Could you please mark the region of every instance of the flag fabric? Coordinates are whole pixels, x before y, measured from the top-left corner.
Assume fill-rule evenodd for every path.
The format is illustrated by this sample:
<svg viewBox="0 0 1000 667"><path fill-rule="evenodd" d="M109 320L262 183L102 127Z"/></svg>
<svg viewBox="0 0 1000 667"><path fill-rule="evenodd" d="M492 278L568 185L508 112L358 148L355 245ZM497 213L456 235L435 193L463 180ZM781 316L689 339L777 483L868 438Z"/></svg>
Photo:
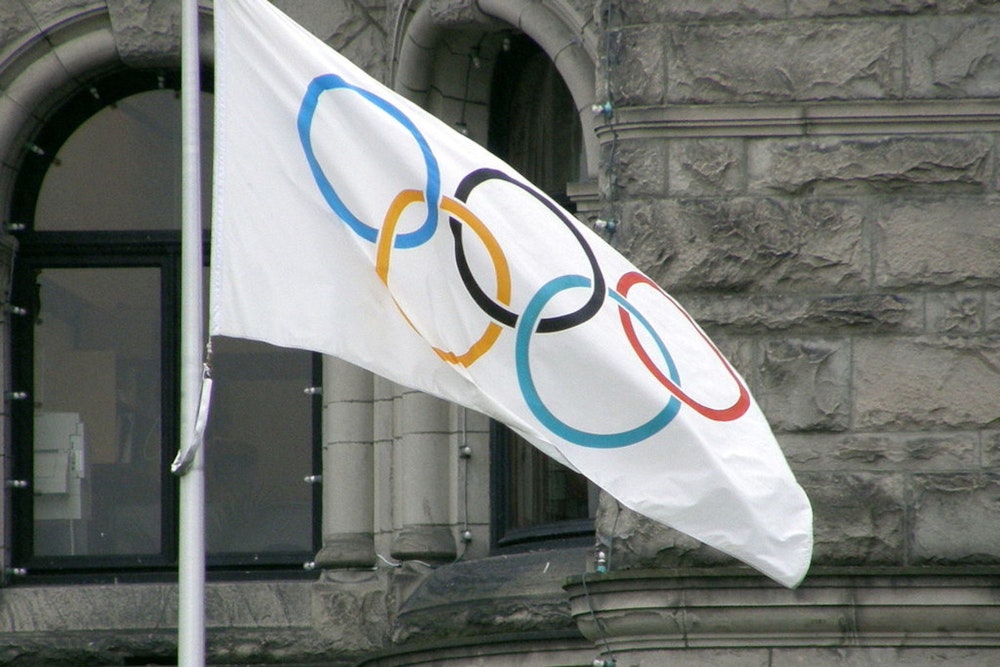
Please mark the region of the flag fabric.
<svg viewBox="0 0 1000 667"><path fill-rule="evenodd" d="M739 559L788 587L797 586L810 566L813 514L769 427L741 377L679 304L600 238L498 158L419 107L386 88L264 0L227 0L216 3L215 161L210 294L210 333L332 354L406 386L461 404L504 422L545 453L589 478L622 504Z"/></svg>

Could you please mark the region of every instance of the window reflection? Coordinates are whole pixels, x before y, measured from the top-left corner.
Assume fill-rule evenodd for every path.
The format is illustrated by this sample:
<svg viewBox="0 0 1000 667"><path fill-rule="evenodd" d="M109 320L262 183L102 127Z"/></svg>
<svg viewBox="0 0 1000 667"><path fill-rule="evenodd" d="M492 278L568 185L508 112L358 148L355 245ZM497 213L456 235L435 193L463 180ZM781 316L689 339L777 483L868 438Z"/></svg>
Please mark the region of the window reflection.
<svg viewBox="0 0 1000 667"><path fill-rule="evenodd" d="M211 416L205 442L207 493L207 535L209 551L214 553L301 552L310 550L312 545L312 487L302 480L312 472L312 444L311 399L303 392L311 375L311 355L300 351L283 349L251 341L216 337L213 341L212 371L214 391Z"/></svg>
<svg viewBox="0 0 1000 667"><path fill-rule="evenodd" d="M132 95L104 108L90 118L61 146L56 160L46 173L37 204L35 227L36 231L153 230L179 230L181 217L181 116L179 95L173 90L154 90ZM212 95L203 94L201 107L203 116L202 163L203 192L210 193L212 129L211 117ZM210 215L209 199L204 198L203 222L207 227Z"/></svg>
<svg viewBox="0 0 1000 667"><path fill-rule="evenodd" d="M161 432L159 304L159 270L148 268L90 269L41 269L37 279L38 308L35 320L34 370L34 488L35 552L39 555L97 555L154 553L160 550L160 496Z"/></svg>

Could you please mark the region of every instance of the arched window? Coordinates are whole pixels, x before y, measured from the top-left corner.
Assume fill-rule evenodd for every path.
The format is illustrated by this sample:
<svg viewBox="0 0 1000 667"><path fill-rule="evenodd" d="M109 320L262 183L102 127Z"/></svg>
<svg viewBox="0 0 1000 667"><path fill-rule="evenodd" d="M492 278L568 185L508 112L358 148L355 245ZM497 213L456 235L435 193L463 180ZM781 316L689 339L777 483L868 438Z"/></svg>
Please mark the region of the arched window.
<svg viewBox="0 0 1000 667"><path fill-rule="evenodd" d="M567 183L579 180L583 142L579 118L570 93L549 57L526 35L512 35L498 55L491 87L488 147L556 201L572 212L574 207L566 192ZM494 422L491 429L494 543L504 546L547 539L593 535L592 518L596 503L596 490L580 475L553 461L502 424Z"/></svg>
<svg viewBox="0 0 1000 667"><path fill-rule="evenodd" d="M64 103L33 139L15 187L12 216L25 225L15 266L13 300L29 312L12 322L14 387L28 396L12 405L13 476L30 484L13 495L13 564L32 573L85 572L168 569L176 565L177 484L169 469L178 446L180 251L180 104L176 71L132 71L98 78ZM302 390L317 383L318 362L312 355L243 341L217 340L212 355L217 390L206 440L208 567L299 567L316 552L318 541L318 493L302 480L318 467L318 403ZM203 92L206 226L208 221L211 138L211 94Z"/></svg>

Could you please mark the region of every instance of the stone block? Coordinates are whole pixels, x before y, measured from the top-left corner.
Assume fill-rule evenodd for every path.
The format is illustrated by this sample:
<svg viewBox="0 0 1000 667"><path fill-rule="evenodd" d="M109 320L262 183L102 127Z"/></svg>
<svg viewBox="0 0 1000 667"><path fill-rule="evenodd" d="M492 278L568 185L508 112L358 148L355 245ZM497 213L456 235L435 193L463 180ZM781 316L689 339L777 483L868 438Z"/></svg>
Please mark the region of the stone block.
<svg viewBox="0 0 1000 667"><path fill-rule="evenodd" d="M980 464L980 439L978 433L971 431L941 433L846 433L842 434L806 433L778 434L779 442L791 467L796 471L889 472L967 471L977 469Z"/></svg>
<svg viewBox="0 0 1000 667"><path fill-rule="evenodd" d="M401 428L402 434L436 434L447 433L451 427L451 404L437 397L421 392L409 391L403 395L401 406L397 404L402 421Z"/></svg>
<svg viewBox="0 0 1000 667"><path fill-rule="evenodd" d="M878 286L963 285L1000 285L1000 199L993 197L974 197L924 200L908 199L892 200L876 213L874 224L875 280Z"/></svg>
<svg viewBox="0 0 1000 667"><path fill-rule="evenodd" d="M991 425L1000 421L1000 342L973 338L915 338L882 337L857 340L854 345L854 371L853 392L855 404L855 429L871 429L929 427L965 428Z"/></svg>
<svg viewBox="0 0 1000 667"><path fill-rule="evenodd" d="M796 474L812 504L814 513L814 548L813 565L899 565L903 563L905 540L905 485L902 475L867 473L816 473L807 472Z"/></svg>
<svg viewBox="0 0 1000 667"><path fill-rule="evenodd" d="M602 491L595 519L595 529L598 541L606 548L610 569L662 568L730 565L736 562L733 558L685 534L646 517L620 505L614 498Z"/></svg>
<svg viewBox="0 0 1000 667"><path fill-rule="evenodd" d="M828 333L832 330L875 332L889 331L919 333L924 331L923 300L901 295L877 294L850 294L825 296L803 295L700 295L694 294L683 298L687 310L705 329L732 331L785 331Z"/></svg>
<svg viewBox="0 0 1000 667"><path fill-rule="evenodd" d="M906 27L906 97L927 98L979 98L1000 96L1000 16L978 16L974 17L939 18L932 21L912 21Z"/></svg>
<svg viewBox="0 0 1000 667"><path fill-rule="evenodd" d="M601 175L603 192L617 198L624 196L663 196L666 192L667 169L666 144L662 141L648 140L634 141L616 142L602 146L604 170Z"/></svg>
<svg viewBox="0 0 1000 667"><path fill-rule="evenodd" d="M984 318L984 301L982 292L976 291L962 291L953 293L929 294L926 298L926 308L927 328L928 332L958 335L976 334L983 330Z"/></svg>
<svg viewBox="0 0 1000 667"><path fill-rule="evenodd" d="M85 12L96 5L105 3L92 0L22 0L24 1L0 3L0 63L5 59L1 56L8 46L15 46L20 38L37 32L39 28L45 31L50 30L68 17L73 17Z"/></svg>
<svg viewBox="0 0 1000 667"><path fill-rule="evenodd" d="M1000 649L985 647L922 648L909 646L881 647L842 646L835 648L795 648L775 650L769 667L983 667L987 665L1000 664Z"/></svg>
<svg viewBox="0 0 1000 667"><path fill-rule="evenodd" d="M752 192L779 192L789 194L838 194L856 192L876 192L918 188L922 191L947 189L962 192L978 192L990 189L993 178L994 152L992 138L982 135L956 135L952 136L890 136L855 138L834 137L819 139L770 139L750 142L748 149L748 189Z"/></svg>
<svg viewBox="0 0 1000 667"><path fill-rule="evenodd" d="M789 7L789 15L793 17L873 16L882 15L911 15L934 10L944 3L933 0L894 0L890 2L883 0L790 0Z"/></svg>
<svg viewBox="0 0 1000 667"><path fill-rule="evenodd" d="M622 220L614 239L615 245L641 269L671 292L690 290L777 290L795 286L796 291L841 289L864 284L868 270L862 231L862 210L852 203L822 200L791 204L778 199L741 197L729 199L632 200L624 207Z"/></svg>
<svg viewBox="0 0 1000 667"><path fill-rule="evenodd" d="M4 62L9 48L18 46L22 39L37 32L33 17L18 3L0 3L0 46L0 63Z"/></svg>
<svg viewBox="0 0 1000 667"><path fill-rule="evenodd" d="M356 35L347 43L337 48L346 57L378 81L388 84L391 79L389 56L391 52L391 45L388 40L388 34L375 22L371 22L365 29ZM370 17L373 13L369 10L365 13ZM334 35L334 45L339 37Z"/></svg>
<svg viewBox="0 0 1000 667"><path fill-rule="evenodd" d="M744 155L744 141L736 139L691 139L674 141L670 144L668 167L670 193L677 195L712 195L737 193L743 190L746 176L746 161Z"/></svg>
<svg viewBox="0 0 1000 667"><path fill-rule="evenodd" d="M744 19L750 20L783 18L785 14L785 2L781 0L680 0L668 2L653 1L623 3L621 20L630 23L653 23L667 21L690 21L712 19L725 19L729 20Z"/></svg>
<svg viewBox="0 0 1000 667"><path fill-rule="evenodd" d="M990 430L982 433L982 446L983 450L982 457L982 463L985 469L1000 468L1000 431Z"/></svg>
<svg viewBox="0 0 1000 667"><path fill-rule="evenodd" d="M985 293L984 316L984 331L987 333L996 333L1000 332L1000 290L996 289L990 289Z"/></svg>
<svg viewBox="0 0 1000 667"><path fill-rule="evenodd" d="M839 431L849 427L850 411L850 343L843 339L783 339L766 342L759 374L761 385L756 397L773 428L779 431Z"/></svg>
<svg viewBox="0 0 1000 667"><path fill-rule="evenodd" d="M910 557L913 564L942 563L1000 563L1000 530L995 529L1000 523L1000 473L977 473L973 474L935 474L914 476L913 540Z"/></svg>
<svg viewBox="0 0 1000 667"><path fill-rule="evenodd" d="M163 65L175 65L180 53L180 28L181 12L179 3L166 3L155 0L107 0L108 11L118 50L122 61L133 66L144 67Z"/></svg>
<svg viewBox="0 0 1000 667"><path fill-rule="evenodd" d="M319 633L341 651L368 651L383 647L389 634L386 588L387 584L383 577L371 570L325 572L319 581L312 585L310 604L314 626Z"/></svg>
<svg viewBox="0 0 1000 667"><path fill-rule="evenodd" d="M600 91L609 90L613 106L637 106L663 104L666 96L666 61L664 51L664 37L661 27L653 25L639 25L612 31L608 36L606 62L605 67L599 68L596 90Z"/></svg>
<svg viewBox="0 0 1000 667"><path fill-rule="evenodd" d="M902 31L900 25L885 21L847 22L767 21L750 23L727 23L674 26L668 33L667 49L668 71L667 101L671 103L749 102L789 100L881 99L898 97L902 90Z"/></svg>

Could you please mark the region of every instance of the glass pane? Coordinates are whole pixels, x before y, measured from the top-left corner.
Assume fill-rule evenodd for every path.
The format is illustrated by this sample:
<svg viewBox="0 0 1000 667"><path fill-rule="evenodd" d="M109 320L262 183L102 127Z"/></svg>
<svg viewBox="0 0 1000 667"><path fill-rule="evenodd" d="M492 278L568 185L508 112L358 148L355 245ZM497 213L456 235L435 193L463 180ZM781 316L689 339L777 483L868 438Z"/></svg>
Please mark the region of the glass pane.
<svg viewBox="0 0 1000 667"><path fill-rule="evenodd" d="M42 556L129 555L159 553L161 545L161 435L160 300L159 269L150 268L73 268L40 270L37 279L39 307L35 327L34 372L34 554Z"/></svg>
<svg viewBox="0 0 1000 667"><path fill-rule="evenodd" d="M215 554L304 552L312 550L312 486L303 480L312 473L312 400L303 390L311 384L311 353L285 349L250 341L216 337L213 341L212 374L214 382L211 415L206 435L207 537L209 551Z"/></svg>
<svg viewBox="0 0 1000 667"><path fill-rule="evenodd" d="M510 431L508 443L508 462L512 489L508 490L508 528L517 529L575 519L585 519L591 516L591 488L585 478L551 459L517 435Z"/></svg>
<svg viewBox="0 0 1000 667"><path fill-rule="evenodd" d="M181 119L179 94L172 90L155 90L132 95L106 107L83 123L60 148L44 179L37 203L35 229L41 231L142 230L179 230L181 211ZM203 225L209 225L212 140L212 95L202 93L202 135Z"/></svg>

